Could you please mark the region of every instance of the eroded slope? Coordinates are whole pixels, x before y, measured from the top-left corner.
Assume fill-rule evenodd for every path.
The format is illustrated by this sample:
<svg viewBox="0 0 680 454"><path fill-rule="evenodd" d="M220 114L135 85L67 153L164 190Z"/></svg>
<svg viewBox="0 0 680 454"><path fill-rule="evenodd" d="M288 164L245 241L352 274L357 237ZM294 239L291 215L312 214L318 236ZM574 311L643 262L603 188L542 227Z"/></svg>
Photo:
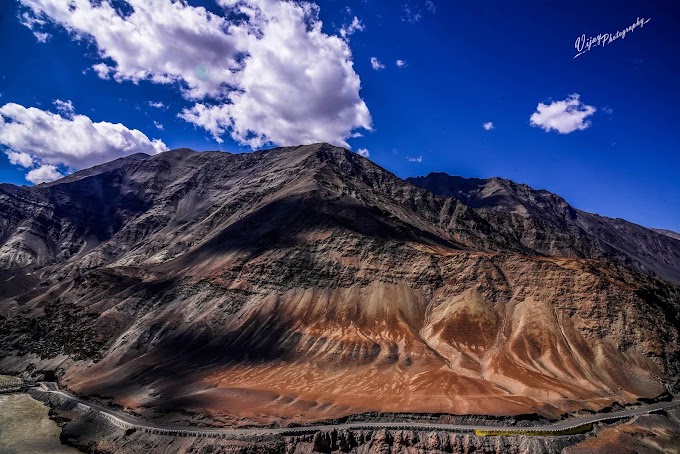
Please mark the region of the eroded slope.
<svg viewBox="0 0 680 454"><path fill-rule="evenodd" d="M563 412L659 395L678 375L680 297L676 287L601 260L538 256L508 229L453 198L440 197L413 186L352 153L323 144L243 155L209 154L178 150L42 189L8 189L2 206L27 211L6 230L6 259L7 296L1 306L1 369L47 368L58 371L64 385L79 393L105 396L150 418L199 419L228 423L306 421L369 411L511 414L538 412L554 418ZM94 224L80 222L76 210L64 211L65 206L107 207L107 215ZM38 239L29 246L22 238L28 230ZM71 256L56 251L72 248Z"/></svg>

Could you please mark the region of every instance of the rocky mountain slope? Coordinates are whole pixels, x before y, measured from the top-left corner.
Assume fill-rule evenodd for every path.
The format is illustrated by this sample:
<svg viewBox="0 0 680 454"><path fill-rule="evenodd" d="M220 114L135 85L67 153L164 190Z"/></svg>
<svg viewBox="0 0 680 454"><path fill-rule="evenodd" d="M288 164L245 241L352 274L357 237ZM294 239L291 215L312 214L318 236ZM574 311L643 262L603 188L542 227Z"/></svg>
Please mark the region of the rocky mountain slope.
<svg viewBox="0 0 680 454"><path fill-rule="evenodd" d="M111 401L149 418L181 423L231 424L304 422L369 411L505 415L535 413L555 418L564 412L655 396L674 386L680 372L680 288L653 275L673 281L680 257L680 242L634 226L618 229L606 223L584 227L587 213L559 224L573 210L554 196L542 195L523 212L504 198L497 209L474 198L404 181L356 154L323 143L244 154L174 150L151 157L137 155L81 172L51 184L32 187L0 186L0 371L53 370L70 390Z"/></svg>
<svg viewBox="0 0 680 454"><path fill-rule="evenodd" d="M521 242L540 254L601 259L620 264L641 272L657 276L680 285L680 235L673 232L648 229L622 219L613 219L585 212L572 207L558 195L500 178L480 179L452 176L442 173L432 173L423 177L407 178L411 183L441 196L454 197L478 211L482 215L488 217L501 216L497 223L508 223L520 238Z"/></svg>
<svg viewBox="0 0 680 454"><path fill-rule="evenodd" d="M680 240L680 233L675 232L670 230L660 229L651 229L656 232L674 239Z"/></svg>

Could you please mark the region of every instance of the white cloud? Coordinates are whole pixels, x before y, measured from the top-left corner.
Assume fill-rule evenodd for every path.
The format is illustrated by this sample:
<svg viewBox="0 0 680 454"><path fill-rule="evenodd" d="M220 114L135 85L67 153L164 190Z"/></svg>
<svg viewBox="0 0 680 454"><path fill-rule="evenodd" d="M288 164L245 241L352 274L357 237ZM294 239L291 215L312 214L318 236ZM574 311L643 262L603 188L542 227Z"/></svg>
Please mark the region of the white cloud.
<svg viewBox="0 0 680 454"><path fill-rule="evenodd" d="M395 63L397 67L402 68L406 66L407 64L405 60L398 59Z"/></svg>
<svg viewBox="0 0 680 454"><path fill-rule="evenodd" d="M372 68L375 70L380 70L385 68L384 64L383 64L375 57L371 57L370 61L371 63Z"/></svg>
<svg viewBox="0 0 680 454"><path fill-rule="evenodd" d="M154 120L153 122L155 127L159 130L163 131L164 130L164 126L160 123Z"/></svg>
<svg viewBox="0 0 680 454"><path fill-rule="evenodd" d="M25 177L27 181L37 184L54 181L64 176L58 171L55 165L46 164L48 165L43 165L28 172Z"/></svg>
<svg viewBox="0 0 680 454"><path fill-rule="evenodd" d="M69 118L73 115L74 111L74 107L71 100L64 101L58 99L53 101L53 103L58 112L62 115Z"/></svg>
<svg viewBox="0 0 680 454"><path fill-rule="evenodd" d="M218 105L197 104L181 113L180 117L208 130L219 143L222 134L230 130L232 139L256 149L269 142L286 145L324 141L348 147L346 140L356 128L371 130L371 117L366 105L359 95L360 79L354 71L349 48L345 40L322 33L316 5L308 3L281 2L270 0L249 0L258 4L257 14L243 3L238 3L242 12L250 17L252 26L260 31L256 34L249 34L248 56L239 75L239 91L230 92L228 96L230 103ZM224 2L235 3L235 0L220 0Z"/></svg>
<svg viewBox="0 0 680 454"><path fill-rule="evenodd" d="M56 166L63 166L75 170L95 165L138 152L152 154L167 150L167 146L161 140L151 140L139 130L126 128L124 125L105 122L93 122L88 116L76 114L72 111L66 116L32 107L27 108L16 103L9 103L0 107L0 145L9 148L6 152L12 163L23 167L40 166L28 173L33 179L44 178L57 173Z"/></svg>
<svg viewBox="0 0 680 454"><path fill-rule="evenodd" d="M148 101L147 104L151 107L161 109L165 109L168 107L162 102L156 102Z"/></svg>
<svg viewBox="0 0 680 454"><path fill-rule="evenodd" d="M406 157L406 159L410 162L414 162L421 163L423 159L422 155L420 155L416 157Z"/></svg>
<svg viewBox="0 0 680 454"><path fill-rule="evenodd" d="M61 24L77 39L92 41L96 45L102 61L92 66L99 77L136 82L144 80L164 84L178 84L186 100L205 100L181 112L180 117L205 129L219 142L227 132L238 142L256 148L270 142L282 145L324 141L347 146L346 139L357 129L371 130L372 121L368 108L359 94L361 82L353 67L351 49L342 37L323 33L317 4L305 1L253 0L216 0L226 11L222 16L182 1L162 0L126 0L130 10L120 14L109 1L93 2L86 0L19 0L35 19ZM355 31L364 25L353 22Z"/></svg>
<svg viewBox="0 0 680 454"><path fill-rule="evenodd" d="M21 152L17 152L9 150L5 152L8 158L10 163L14 165L18 165L23 167L28 168L32 167L34 163L32 158L29 154Z"/></svg>
<svg viewBox="0 0 680 454"><path fill-rule="evenodd" d="M197 98L224 93L222 84L231 82L233 70L239 67L237 59L239 53L244 51L235 37L228 33L230 24L223 18L209 12L204 8L188 7L185 2L165 0L129 0L130 14L121 14L109 1L93 2L86 0L57 1L53 0L19 0L26 10L22 17L32 18L24 21L32 30L48 21L61 25L79 40L91 40L96 44L101 58L105 61L94 66L95 71L102 77L113 77L117 80L127 80L135 82L150 80L157 83L182 82L187 98Z"/></svg>
<svg viewBox="0 0 680 454"><path fill-rule="evenodd" d="M554 130L561 134L567 134L579 130L584 130L591 126L591 120L585 120L596 112L596 108L581 102L579 94L572 94L562 101L555 101L548 105L541 103L538 104L536 112L531 115L530 120L530 124L541 128L547 131Z"/></svg>
<svg viewBox="0 0 680 454"><path fill-rule="evenodd" d="M494 122L486 122L482 125L484 129L488 131L494 129L495 127L493 123Z"/></svg>
<svg viewBox="0 0 680 454"><path fill-rule="evenodd" d="M30 30L31 30L37 41L41 43L44 43L52 36L47 33L39 32L34 29L41 27L45 25L45 21L28 13L29 12L24 12L20 17L20 22Z"/></svg>
<svg viewBox="0 0 680 454"><path fill-rule="evenodd" d="M370 153L368 149L364 148L359 148L356 153L363 157L368 158L370 157Z"/></svg>
<svg viewBox="0 0 680 454"><path fill-rule="evenodd" d="M94 65L93 64L92 68L97 74L101 79L108 80L111 78L110 75L112 71L111 67L104 63L99 63Z"/></svg>
<svg viewBox="0 0 680 454"><path fill-rule="evenodd" d="M343 38L347 38L353 34L357 31L363 31L365 28L364 24L355 16L349 25L343 26L340 30L340 34Z"/></svg>
<svg viewBox="0 0 680 454"><path fill-rule="evenodd" d="M47 41L51 36L50 34L42 32L33 32L34 35L36 39L39 43L46 43Z"/></svg>

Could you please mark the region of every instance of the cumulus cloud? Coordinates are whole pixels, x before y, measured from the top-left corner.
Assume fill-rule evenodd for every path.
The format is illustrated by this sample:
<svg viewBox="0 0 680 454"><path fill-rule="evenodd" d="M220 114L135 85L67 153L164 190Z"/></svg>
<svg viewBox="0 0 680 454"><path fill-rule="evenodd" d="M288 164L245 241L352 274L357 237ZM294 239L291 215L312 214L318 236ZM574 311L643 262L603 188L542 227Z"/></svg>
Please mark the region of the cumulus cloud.
<svg viewBox="0 0 680 454"><path fill-rule="evenodd" d="M423 159L422 155L418 155L420 156L414 157L407 156L406 159L410 162L412 162L421 163Z"/></svg>
<svg viewBox="0 0 680 454"><path fill-rule="evenodd" d="M360 80L353 67L352 55L346 40L341 37L323 33L317 4L305 1L253 0L216 0L225 11L220 15L182 1L162 0L127 0L125 13L107 1L73 0L64 3L51 0L19 0L33 18L63 26L77 39L95 43L102 61L92 66L99 77L136 83L143 80L164 84L177 84L186 99L195 101L194 106L180 112L180 117L206 130L220 143L227 132L237 142L256 148L270 142L282 145L323 141L347 146L346 139L357 129L371 130L372 120L367 106L359 94ZM357 19L345 28L345 37L364 26Z"/></svg>
<svg viewBox="0 0 680 454"><path fill-rule="evenodd" d="M256 149L269 142L286 145L324 141L348 147L346 140L356 128L371 130L371 118L368 108L359 95L360 79L354 71L349 48L343 39L321 33L321 23L318 19L318 8L311 4L259 0L258 16L240 2L240 11L251 18L251 23L260 33L250 35L249 55L239 76L240 90L228 93L229 103L217 105L197 104L192 109L186 109L179 115L184 119L208 130L219 143L222 134L229 130L233 139Z"/></svg>
<svg viewBox="0 0 680 454"><path fill-rule="evenodd" d="M362 31L366 28L361 21L355 16L354 17L351 23L345 26L340 29L340 35L344 38L346 38L358 31Z"/></svg>
<svg viewBox="0 0 680 454"><path fill-rule="evenodd" d="M71 108L67 115L45 111L34 107L27 108L19 104L9 103L0 107L0 145L6 148L6 153L11 163L27 168L38 166L27 174L29 181L39 180L47 181L50 176L61 175L57 169L57 165L75 170L95 165L138 152L152 154L167 150L167 146L159 139L151 140L139 130L126 128L124 125L105 122L93 122L88 116L75 114L69 101L61 101L55 105L62 111L67 105Z"/></svg>
<svg viewBox="0 0 680 454"><path fill-rule="evenodd" d="M154 120L153 122L155 127L160 130L163 131L164 129L164 125Z"/></svg>
<svg viewBox="0 0 680 454"><path fill-rule="evenodd" d="M396 64L397 67L402 68L406 66L407 64L405 60L398 59L395 64Z"/></svg>
<svg viewBox="0 0 680 454"><path fill-rule="evenodd" d="M63 177L64 175L60 173L55 165L46 164L48 165L42 165L28 172L25 177L27 181L37 184L54 181L58 179Z"/></svg>
<svg viewBox="0 0 680 454"><path fill-rule="evenodd" d="M53 103L55 107L59 113L66 117L71 117L74 112L74 107L71 100L64 101L62 100L54 100Z"/></svg>
<svg viewBox="0 0 680 454"><path fill-rule="evenodd" d="M370 157L370 153L368 149L364 148L361 148L357 150L357 154L358 154L363 157L368 158Z"/></svg>
<svg viewBox="0 0 680 454"><path fill-rule="evenodd" d="M481 126L487 131L494 129L495 127L493 123L494 122L486 122Z"/></svg>
<svg viewBox="0 0 680 454"><path fill-rule="evenodd" d="M375 70L380 70L385 68L384 64L383 64L375 57L371 57L370 61L371 63L372 68Z"/></svg>
<svg viewBox="0 0 680 454"><path fill-rule="evenodd" d="M4 152L7 156L10 163L14 165L18 165L23 167L28 168L32 167L34 163L32 156L26 153L21 152L17 152L10 150Z"/></svg>
<svg viewBox="0 0 680 454"><path fill-rule="evenodd" d="M580 95L575 93L568 96L565 100L553 102L549 104L538 103L537 111L530 116L530 123L532 126L539 127L546 131L550 131L554 130L561 134L567 134L579 130L584 130L591 126L591 121L586 119L597 111L594 106L587 105L580 101Z"/></svg>
<svg viewBox="0 0 680 454"><path fill-rule="evenodd" d="M221 94L223 83L230 82L233 70L239 68L238 54L246 49L240 48L238 40L228 33L229 25L224 18L213 14L202 8L187 6L184 2L165 0L128 0L129 14L125 14L108 1L92 2L88 0L55 1L50 0L19 0L26 10L22 16L26 25L33 30L49 21L65 27L76 39L94 41L103 61L93 67L99 76L132 81L150 80L159 83L181 82L188 98L196 98Z"/></svg>

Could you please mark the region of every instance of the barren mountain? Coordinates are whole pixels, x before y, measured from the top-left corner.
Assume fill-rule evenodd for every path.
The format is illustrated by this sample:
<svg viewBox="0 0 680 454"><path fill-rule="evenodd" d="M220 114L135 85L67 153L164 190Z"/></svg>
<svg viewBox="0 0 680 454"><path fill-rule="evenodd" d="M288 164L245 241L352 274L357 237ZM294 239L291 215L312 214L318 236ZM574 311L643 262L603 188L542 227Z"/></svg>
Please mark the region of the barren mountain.
<svg viewBox="0 0 680 454"><path fill-rule="evenodd" d="M518 235L521 242L540 254L601 259L620 264L645 273L659 276L676 284L680 284L680 248L672 232L649 229L621 219L613 219L582 211L572 207L563 199L557 195L544 190L536 190L526 185L500 178L480 179L452 176L442 173L432 173L423 177L407 178L410 183L442 196L454 197L476 210L481 215L491 219L500 215L496 225L509 224L510 228Z"/></svg>
<svg viewBox="0 0 680 454"><path fill-rule="evenodd" d="M654 231L661 234L677 240L680 240L680 233L675 232L670 230L660 229L651 229Z"/></svg>
<svg viewBox="0 0 680 454"><path fill-rule="evenodd" d="M423 180L405 181L352 152L323 143L244 154L175 150L150 157L137 155L78 173L53 183L29 188L0 184L0 371L51 370L71 391L110 400L148 418L221 424L302 422L370 411L509 415L535 412L553 418L568 410L591 409L658 395L674 384L680 372L680 289L671 283L679 279L680 242L635 225L576 211L557 196L508 182L462 182L460 191Z"/></svg>

